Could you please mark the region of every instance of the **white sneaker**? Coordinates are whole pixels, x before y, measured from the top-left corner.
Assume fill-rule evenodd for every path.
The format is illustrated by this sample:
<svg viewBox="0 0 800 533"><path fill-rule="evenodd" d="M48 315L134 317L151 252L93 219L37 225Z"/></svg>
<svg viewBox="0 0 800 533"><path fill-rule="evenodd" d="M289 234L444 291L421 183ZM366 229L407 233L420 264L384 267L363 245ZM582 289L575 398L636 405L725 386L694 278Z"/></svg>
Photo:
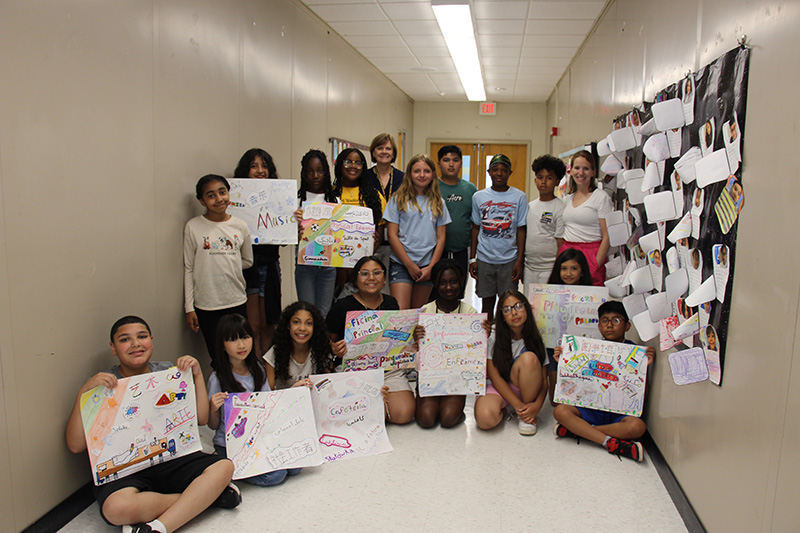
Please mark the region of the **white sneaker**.
<svg viewBox="0 0 800 533"><path fill-rule="evenodd" d="M521 418L518 420L518 424L519 434L522 435L531 436L536 434L538 429L538 425L536 421L531 424L524 422Z"/></svg>

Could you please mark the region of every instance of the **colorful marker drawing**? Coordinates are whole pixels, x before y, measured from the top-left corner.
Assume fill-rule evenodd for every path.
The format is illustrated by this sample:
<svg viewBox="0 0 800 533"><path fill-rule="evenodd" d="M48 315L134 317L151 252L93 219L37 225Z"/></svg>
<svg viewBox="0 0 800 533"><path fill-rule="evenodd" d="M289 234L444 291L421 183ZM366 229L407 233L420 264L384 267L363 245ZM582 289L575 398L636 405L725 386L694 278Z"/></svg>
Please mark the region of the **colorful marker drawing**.
<svg viewBox="0 0 800 533"><path fill-rule="evenodd" d="M297 263L318 266L353 267L359 259L373 254L375 228L372 210L364 207L329 203L307 203L304 207L302 224L302 232L298 247Z"/></svg>
<svg viewBox="0 0 800 533"><path fill-rule="evenodd" d="M230 394L224 404L226 432L226 456L233 461L235 467L233 479L242 479L282 469L315 466L322 464L310 392L305 386L276 391Z"/></svg>
<svg viewBox="0 0 800 533"><path fill-rule="evenodd" d="M419 393L421 397L451 395L485 395L487 343L487 335L481 324L487 318L486 314L424 314L419 315L419 324L425 328L425 336L420 342L419 365Z"/></svg>
<svg viewBox="0 0 800 533"><path fill-rule="evenodd" d="M312 396L317 433L324 462L328 463L341 460L379 454L393 451L385 427L384 403L381 391L383 384L384 372L379 369L352 372L309 376L313 383Z"/></svg>
<svg viewBox="0 0 800 533"><path fill-rule="evenodd" d="M241 219L248 225L254 244L297 244L297 221L294 216L297 203L297 181L288 179L230 179L230 204L227 212Z"/></svg>
<svg viewBox="0 0 800 533"><path fill-rule="evenodd" d="M563 352L559 360L557 381L554 398L554 402L628 415L641 416L643 406L647 372L646 348L632 344L612 342L571 335L563 335Z"/></svg>
<svg viewBox="0 0 800 533"><path fill-rule="evenodd" d="M196 407L194 383L191 373L184 374L175 367L165 370L117 380L117 385L112 389L99 386L83 394L80 399L81 413L94 482L98 486L171 459L201 450L196 418Z"/></svg>
<svg viewBox="0 0 800 533"><path fill-rule="evenodd" d="M371 311L351 311L347 313L346 318L344 338L347 344L347 352L343 359L342 370L346 371L380 368L387 370L416 368L417 346L413 337L413 331L417 324L419 315L419 310L391 311Z"/></svg>
<svg viewBox="0 0 800 533"><path fill-rule="evenodd" d="M555 348L563 335L576 335L594 338L601 338L598 327L597 308L609 299L608 288L602 287L531 284L528 296L537 326L547 348Z"/></svg>

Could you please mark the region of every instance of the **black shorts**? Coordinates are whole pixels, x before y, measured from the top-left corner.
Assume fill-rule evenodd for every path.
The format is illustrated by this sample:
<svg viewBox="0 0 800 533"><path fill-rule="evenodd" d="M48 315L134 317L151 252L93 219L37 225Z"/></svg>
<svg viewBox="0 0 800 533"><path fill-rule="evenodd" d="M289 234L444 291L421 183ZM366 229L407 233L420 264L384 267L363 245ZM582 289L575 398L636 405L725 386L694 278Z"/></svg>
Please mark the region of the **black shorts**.
<svg viewBox="0 0 800 533"><path fill-rule="evenodd" d="M282 309L281 304L281 278L280 265L279 261L273 261L266 265L267 270L264 288L264 299L266 323L270 325L277 323L280 317Z"/></svg>
<svg viewBox="0 0 800 533"><path fill-rule="evenodd" d="M103 513L103 505L107 498L115 492L128 487L134 487L140 492L155 492L165 494L181 493L199 476L210 466L225 458L201 452L194 453L155 465L122 478L102 485L94 487L94 494L100 508L101 517L110 525L122 525L120 524L112 524Z"/></svg>

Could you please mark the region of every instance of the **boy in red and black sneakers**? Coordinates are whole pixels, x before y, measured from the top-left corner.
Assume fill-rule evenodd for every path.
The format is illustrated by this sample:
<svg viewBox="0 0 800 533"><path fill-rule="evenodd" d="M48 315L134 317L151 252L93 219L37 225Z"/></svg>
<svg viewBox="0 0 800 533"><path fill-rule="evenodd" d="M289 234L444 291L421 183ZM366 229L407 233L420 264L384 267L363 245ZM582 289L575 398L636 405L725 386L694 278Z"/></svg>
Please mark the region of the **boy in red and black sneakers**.
<svg viewBox="0 0 800 533"><path fill-rule="evenodd" d="M554 427L554 433L558 437L584 438L604 446L609 453L630 458L636 461L643 461L643 447L637 440L646 432L646 424L637 417L562 404L557 404L554 410L554 417L557 421ZM625 333L629 330L631 325L623 305L616 301L607 301L598 308L599 322L599 329L604 339L612 342L631 343L625 339ZM652 365L655 353L653 347L648 347L646 351L648 366ZM560 357L561 347L555 347L555 358Z"/></svg>

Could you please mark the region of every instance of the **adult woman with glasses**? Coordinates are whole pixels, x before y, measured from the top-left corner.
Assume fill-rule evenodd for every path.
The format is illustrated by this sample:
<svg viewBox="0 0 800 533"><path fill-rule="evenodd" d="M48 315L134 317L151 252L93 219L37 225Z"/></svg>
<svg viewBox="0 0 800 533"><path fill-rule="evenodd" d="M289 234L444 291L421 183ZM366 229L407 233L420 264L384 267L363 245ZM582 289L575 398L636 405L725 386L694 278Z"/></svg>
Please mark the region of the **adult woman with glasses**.
<svg viewBox="0 0 800 533"><path fill-rule="evenodd" d="M387 278L385 265L375 256L368 256L360 259L352 270L352 278L357 290L355 293L336 301L328 314L326 321L331 339L332 354L337 358L337 364L341 364L341 358L348 352L344 336L345 325L347 312L352 311L383 310L399 310L398 301L391 296L380 293ZM414 418L415 399L408 382L405 370L392 370L386 372L384 377L387 421L398 424L406 424Z"/></svg>

